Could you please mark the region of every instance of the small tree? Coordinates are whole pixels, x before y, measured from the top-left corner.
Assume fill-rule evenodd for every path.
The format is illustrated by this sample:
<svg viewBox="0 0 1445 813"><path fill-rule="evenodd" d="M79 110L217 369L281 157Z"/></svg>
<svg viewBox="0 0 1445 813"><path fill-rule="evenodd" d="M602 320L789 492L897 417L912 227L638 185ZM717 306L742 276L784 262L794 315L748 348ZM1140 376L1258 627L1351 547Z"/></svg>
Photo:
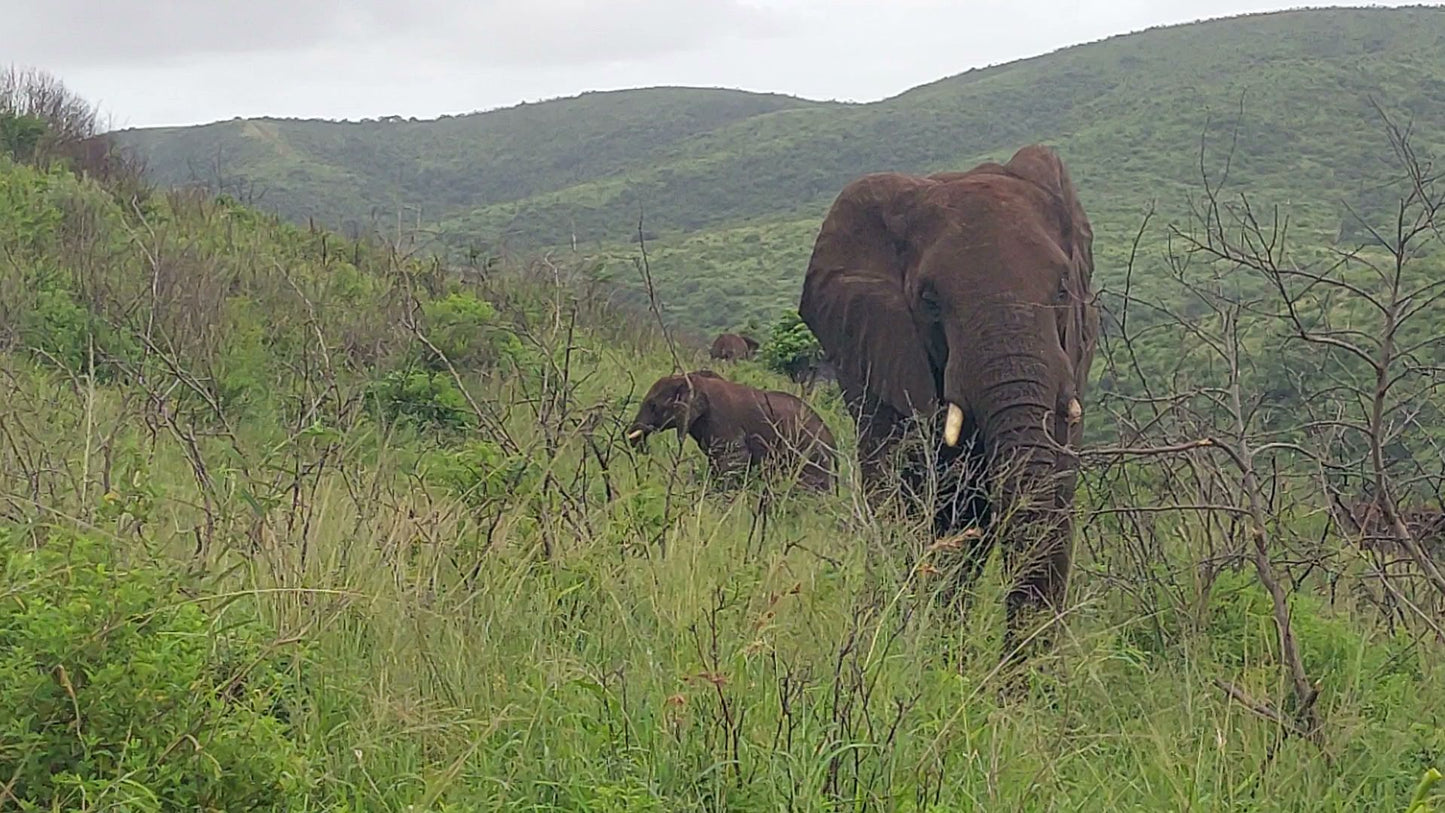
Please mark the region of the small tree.
<svg viewBox="0 0 1445 813"><path fill-rule="evenodd" d="M5 112L0 112L0 151L19 162L30 162L34 160L41 143L48 130L45 122L38 117Z"/></svg>
<svg viewBox="0 0 1445 813"><path fill-rule="evenodd" d="M0 118L7 136L24 131L30 134L32 151L58 148L88 140L101 134L104 130L94 107L73 93L55 76L37 69L21 69L12 67L0 73ZM37 128L43 128L43 135L36 133Z"/></svg>
<svg viewBox="0 0 1445 813"><path fill-rule="evenodd" d="M788 376L791 380L801 383L809 378L822 361L823 351L815 336L796 310L788 310L782 314L772 328L768 338L761 348L760 358L765 366L774 371Z"/></svg>
<svg viewBox="0 0 1445 813"><path fill-rule="evenodd" d="M1272 616L1271 655L1286 692L1261 697L1269 687L1216 678L1225 695L1278 726L1283 735L1320 741L1326 708L1320 693L1343 690L1317 608L1320 592L1333 597L1338 583L1349 578L1386 619L1445 639L1436 610L1445 596L1445 570L1428 549L1445 477L1440 404L1445 401L1445 339L1432 322L1445 298L1440 266L1445 187L1432 162L1415 151L1408 132L1379 109L1397 169L1368 211L1356 213L1362 241L1318 247L1295 238L1288 214L1241 191L1225 193L1233 145L1211 177L1207 134L1201 141L1199 164L1203 188L1183 222L1171 226L1163 258L1151 270L1151 290L1136 290L1132 251L1120 286L1103 290L1111 328L1103 337L1103 375L1110 383L1093 408L1112 417L1118 446L1080 451L1093 465L1086 485L1096 508L1080 534L1110 579L1140 599L1158 641L1215 624L1242 591L1214 589L1242 566L1255 572L1251 614ZM1399 553L1418 575L1392 573L1384 548ZM1352 541L1348 546L1328 542L1331 519ZM1147 214L1133 244L1136 251L1151 219Z"/></svg>
<svg viewBox="0 0 1445 813"><path fill-rule="evenodd" d="M75 171L91 175L121 195L144 193L142 165L132 156L121 153L107 132L108 123L102 120L95 107L71 91L56 76L40 70L11 67L0 72L0 152L17 161L42 166L58 161L66 163Z"/></svg>

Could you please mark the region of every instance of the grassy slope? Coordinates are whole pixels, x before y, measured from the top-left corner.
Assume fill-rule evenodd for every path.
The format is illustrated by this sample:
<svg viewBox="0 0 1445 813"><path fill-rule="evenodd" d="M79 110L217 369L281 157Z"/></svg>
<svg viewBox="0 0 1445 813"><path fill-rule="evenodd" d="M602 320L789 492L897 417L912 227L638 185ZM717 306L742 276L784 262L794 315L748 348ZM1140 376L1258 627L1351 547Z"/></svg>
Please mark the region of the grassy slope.
<svg viewBox="0 0 1445 813"><path fill-rule="evenodd" d="M784 96L718 89L653 88L639 91L590 93L577 98L420 122L395 120L348 123L307 120L236 120L203 126L122 131L117 138L137 148L148 161L154 178L160 183L216 182L218 152L221 176L252 181L265 204L293 219L313 217L333 226L346 221L368 221L374 211L393 216L398 207L418 208L429 219L477 206L524 199L644 166L679 143L741 120L786 108L825 108L829 105Z"/></svg>
<svg viewBox="0 0 1445 813"><path fill-rule="evenodd" d="M275 134L270 150L238 158L232 171L257 179L283 211L332 211L349 199L351 214L401 201L422 206L424 219L440 218L444 239L456 245L566 245L575 232L585 250L625 260L614 275L637 298L639 278L630 268L639 209L658 238L653 273L660 295L681 321L706 331L764 319L796 301L797 283L817 223L837 189L862 172L889 169L918 171L965 167L1036 140L1057 145L1072 169L1097 229L1102 283L1112 284L1142 211L1153 201L1162 212L1152 245L1198 183L1200 134L1208 124L1217 158L1228 143L1241 100L1245 108L1230 181L1266 201L1288 206L1297 224L1323 237L1336 235L1344 215L1342 201L1365 202L1389 151L1367 99L1374 94L1391 112L1414 119L1421 147L1438 146L1445 113L1445 71L1435 56L1445 39L1445 10L1425 8L1303 11L1252 16L1141 32L942 80L870 105L818 105L773 97L729 96L732 106L716 104L716 91L656 90L601 94L432 123L379 125L261 122ZM215 128L241 129L242 123L164 132L134 131L125 137L149 146L163 178ZM629 147L598 149L595 128L625 140ZM700 127L680 111L718 110ZM689 122L649 137L657 122ZM512 134L493 142L493 126Z"/></svg>
<svg viewBox="0 0 1445 813"><path fill-rule="evenodd" d="M749 497L703 492L697 451L656 439L652 456L632 457L618 441L633 398L673 360L649 327L547 284L504 274L480 289L389 266L385 254L322 239L237 207L184 198L151 202L143 224L98 189L0 164L0 284L5 291L0 489L13 545L52 525L92 528L126 554L195 564L189 587L221 624L252 612L273 626L300 684L284 704L308 762L315 809L776 809L823 809L827 797L896 809L1095 809L1402 810L1422 769L1441 760L1445 678L1435 645L1390 636L1361 605L1295 596L1299 633L1310 673L1323 677L1330 768L1313 745L1292 738L1277 744L1272 726L1223 699L1211 681L1226 676L1265 698L1279 691L1266 606L1246 575L1224 579L1198 632L1187 623L1188 601L1145 618L1135 594L1115 588L1116 567L1082 549L1077 609L1062 659L1043 668L1027 698L1001 705L993 692L999 597L993 582L968 626L936 617L900 554L920 543L906 528L856 519L851 494L782 501L760 530ZM405 396L413 406L449 405L456 429L391 420L356 398L420 352L404 321L408 296L419 297L433 340L450 348L476 334L505 339L458 370L489 422L481 427L441 388ZM498 316L448 335L429 309L450 290L496 302ZM128 377L105 365L114 354L174 400L159 412ZM852 429L826 391L812 396L847 447ZM730 376L781 387L774 377L742 364ZM87 333L95 335L102 376L91 384ZM1191 551L1176 550L1169 561L1188 573Z"/></svg>

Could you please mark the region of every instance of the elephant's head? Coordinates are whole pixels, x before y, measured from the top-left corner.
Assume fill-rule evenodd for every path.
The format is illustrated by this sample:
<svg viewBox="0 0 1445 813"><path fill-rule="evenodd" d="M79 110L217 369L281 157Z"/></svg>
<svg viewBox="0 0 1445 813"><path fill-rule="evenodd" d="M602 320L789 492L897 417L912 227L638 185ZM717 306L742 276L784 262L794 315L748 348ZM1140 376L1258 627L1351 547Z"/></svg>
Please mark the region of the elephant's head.
<svg viewBox="0 0 1445 813"><path fill-rule="evenodd" d="M628 442L641 449L650 433L672 429L676 430L680 437L689 431L693 424L708 412L707 379L717 379L718 375L708 370L699 370L688 374L670 375L658 379L647 392L626 435Z"/></svg>
<svg viewBox="0 0 1445 813"><path fill-rule="evenodd" d="M839 379L851 401L889 406L902 415L945 413L944 442L956 447L965 429L977 433L989 455L1023 454L1023 470L1041 474L1074 467L1058 455L1058 444L1077 437L1082 411L1080 400L1095 347L1098 321L1090 287L1093 265L1091 228L1064 166L1051 149L1032 145L1017 152L1007 165L985 164L967 172L920 177L889 173L868 175L848 185L834 202L817 236L800 301L800 314L837 368Z"/></svg>

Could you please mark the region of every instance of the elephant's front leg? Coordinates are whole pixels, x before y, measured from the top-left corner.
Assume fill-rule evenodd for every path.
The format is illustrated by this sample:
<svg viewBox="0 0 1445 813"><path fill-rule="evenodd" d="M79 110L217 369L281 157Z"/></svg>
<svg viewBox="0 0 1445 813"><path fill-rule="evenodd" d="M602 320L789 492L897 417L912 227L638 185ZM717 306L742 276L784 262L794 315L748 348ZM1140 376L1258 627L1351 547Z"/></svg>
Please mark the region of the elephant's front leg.
<svg viewBox="0 0 1445 813"><path fill-rule="evenodd" d="M989 526L991 507L986 490L982 486L984 479L984 462L982 456L969 451L938 467L937 501L934 514L935 546L950 565L944 570L951 575L941 596L951 604L958 599L961 612L967 613L972 603L973 592L994 544L995 534Z"/></svg>
<svg viewBox="0 0 1445 813"><path fill-rule="evenodd" d="M1004 566L1011 585L1006 597L1007 627L1004 640L1004 653L1011 660L1023 659L1031 652L1051 649L1055 617L1063 612L1071 561L1072 524L1069 518L1056 516L1052 522L1029 524L1011 531L1004 552Z"/></svg>
<svg viewBox="0 0 1445 813"><path fill-rule="evenodd" d="M708 455L711 469L715 478L722 483L733 483L742 477L748 470L751 456L744 442L740 441L725 441L719 440L709 446Z"/></svg>

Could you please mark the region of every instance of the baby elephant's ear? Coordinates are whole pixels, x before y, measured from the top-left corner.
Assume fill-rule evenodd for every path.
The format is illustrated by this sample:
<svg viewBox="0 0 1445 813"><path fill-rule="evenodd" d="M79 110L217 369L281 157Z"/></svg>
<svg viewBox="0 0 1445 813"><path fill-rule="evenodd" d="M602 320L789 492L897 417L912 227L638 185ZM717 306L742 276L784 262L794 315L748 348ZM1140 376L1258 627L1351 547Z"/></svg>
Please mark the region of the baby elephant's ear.
<svg viewBox="0 0 1445 813"><path fill-rule="evenodd" d="M689 423L708 412L710 407L709 390L719 385L724 380L714 374L704 376L690 375L681 385L678 400L687 410ZM691 382L690 388L687 381Z"/></svg>
<svg viewBox="0 0 1445 813"><path fill-rule="evenodd" d="M675 404L685 402L689 395L689 377L678 376L675 380L671 382L664 394L664 401L671 404Z"/></svg>
<svg viewBox="0 0 1445 813"><path fill-rule="evenodd" d="M928 234L929 210L921 198L934 181L892 173L866 175L845 187L829 210L816 239L803 287L798 313L818 339L827 357L833 360L841 382L854 393L866 392L904 414L933 407L938 396L934 378L903 288L906 270L917 261L921 246L916 244Z"/></svg>

